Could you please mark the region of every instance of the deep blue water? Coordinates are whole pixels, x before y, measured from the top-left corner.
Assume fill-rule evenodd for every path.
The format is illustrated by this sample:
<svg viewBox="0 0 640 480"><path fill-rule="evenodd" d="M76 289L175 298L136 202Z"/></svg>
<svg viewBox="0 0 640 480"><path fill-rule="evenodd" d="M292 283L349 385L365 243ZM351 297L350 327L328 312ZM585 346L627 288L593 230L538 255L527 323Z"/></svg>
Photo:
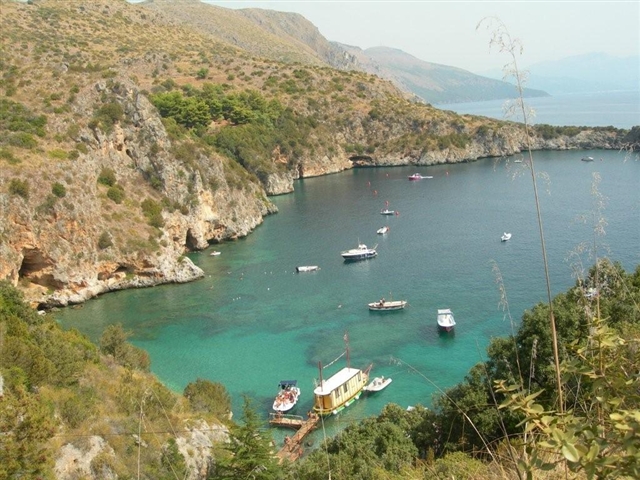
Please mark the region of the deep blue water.
<svg viewBox="0 0 640 480"><path fill-rule="evenodd" d="M533 109L534 115L529 119L531 124L547 124L559 126L611 126L627 129L640 124L640 91L601 92L557 95L547 97L527 98L525 104ZM502 120L522 121L522 116L505 116L504 109L506 103L503 99L490 101L462 103L445 105L435 105L439 108L463 114L470 114L486 116Z"/></svg>
<svg viewBox="0 0 640 480"><path fill-rule="evenodd" d="M215 258L204 252L190 257L206 271L206 278L193 283L111 293L86 303L84 309L59 311L58 317L65 327L76 327L96 340L106 325L119 322L134 333L133 342L150 353L153 373L177 392L199 377L223 383L234 397L234 410L239 411L242 393L254 398L266 418L280 379L298 379L302 392L298 413L304 413L312 406L312 393L318 360L326 364L343 352L343 334L349 331L352 366L364 367L373 362L372 374L394 378L385 391L359 401L328 422L331 429L376 413L388 402L429 405L432 392L460 382L470 367L485 357L485 348L491 337L509 334L509 323L498 306L500 297L492 267L497 264L503 277L513 318L518 322L523 311L546 298L531 178L525 163L513 163L515 157L500 161L489 159L458 165L361 169L296 182L294 194L271 198L280 209L245 239L214 246L223 253ZM564 291L575 283L573 252L594 241L592 222L582 223L580 216L594 217L593 173L601 174L600 192L608 198L603 214L608 224L605 237L597 237L598 249L630 270L640 263L640 161L613 151L535 152L536 169L549 177L539 182L553 293ZM344 263L339 253L360 243L378 246L379 257L362 262ZM405 311L384 314L368 312L367 304L382 297L409 300ZM437 308L452 308L458 324L454 335L439 335L436 326ZM320 265L318 272L293 273L297 265ZM379 214L386 202L400 214L389 218ZM406 177L415 171L435 178L411 182ZM385 237L376 234L376 230L387 223L391 230ZM342 360L324 372L326 377L345 365ZM579 258L587 268L593 261L586 252ZM499 242L505 230L514 235L508 243ZM597 160L589 163L580 160L586 154Z"/></svg>

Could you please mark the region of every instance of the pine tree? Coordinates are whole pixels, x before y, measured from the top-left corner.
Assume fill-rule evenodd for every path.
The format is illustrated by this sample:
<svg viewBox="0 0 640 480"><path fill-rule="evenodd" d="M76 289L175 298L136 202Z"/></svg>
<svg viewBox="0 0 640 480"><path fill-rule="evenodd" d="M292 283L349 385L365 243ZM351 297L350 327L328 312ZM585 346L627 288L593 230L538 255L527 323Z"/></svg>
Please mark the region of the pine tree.
<svg viewBox="0 0 640 480"><path fill-rule="evenodd" d="M219 461L213 477L210 478L217 480L228 479L238 480L243 479L270 480L282 477L282 470L278 463L273 451L271 437L264 428L256 412L252 407L249 398L245 397L243 408L244 424L233 426L230 431L229 442L225 449L230 453L229 457Z"/></svg>

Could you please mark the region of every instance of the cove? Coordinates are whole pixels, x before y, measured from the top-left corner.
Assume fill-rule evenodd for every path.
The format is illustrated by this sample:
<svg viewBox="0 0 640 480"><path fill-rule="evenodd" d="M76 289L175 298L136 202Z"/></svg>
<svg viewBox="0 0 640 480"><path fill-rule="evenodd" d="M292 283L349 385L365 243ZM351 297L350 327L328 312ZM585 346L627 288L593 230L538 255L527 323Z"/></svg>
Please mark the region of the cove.
<svg viewBox="0 0 640 480"><path fill-rule="evenodd" d="M420 167L367 168L297 181L294 194L271 198L280 212L269 217L246 239L214 246L222 255L213 258L207 251L189 255L207 273L203 281L112 293L87 302L82 309L62 309L55 314L65 329L75 327L96 341L106 326L119 322L133 333L132 343L150 352L153 372L168 386L178 392L197 377L223 383L232 396L234 412L239 414L243 394L250 396L266 419L281 379L297 379L303 394L294 413L303 414L311 409L318 362L328 363L343 353L343 333L349 332L352 366L363 368L373 362L372 376L393 377L393 382L385 391L363 398L327 422L333 429L378 413L386 403L430 405L431 394L460 382L471 366L485 358L485 348L492 337L510 334L510 325L499 305L500 296L492 266L497 265L503 278L513 319L518 323L524 310L546 298L531 179L525 163L514 163L518 156L500 160L488 159L463 164ZM599 191L608 198L602 214L607 222L605 237L597 237L598 251L632 271L640 262L640 161L616 151L533 152L539 177L540 196L554 295L574 285L576 266L591 267L594 258L581 248L592 246L595 197L591 194L594 172L600 175ZM339 253L361 243L378 246L377 258L346 264ZM368 311L367 304L382 297L409 301L405 310L384 314ZM442 335L437 331L436 316L438 308L451 308L458 323L454 334ZM318 272L295 273L296 266L319 265ZM379 213L387 203L400 214L386 217ZM343 358L324 372L327 377L345 365ZM415 172L434 177L411 182L407 177ZM375 231L386 224L391 229L384 237ZM513 233L508 243L499 241L503 232ZM584 156L594 156L595 162L581 162Z"/></svg>

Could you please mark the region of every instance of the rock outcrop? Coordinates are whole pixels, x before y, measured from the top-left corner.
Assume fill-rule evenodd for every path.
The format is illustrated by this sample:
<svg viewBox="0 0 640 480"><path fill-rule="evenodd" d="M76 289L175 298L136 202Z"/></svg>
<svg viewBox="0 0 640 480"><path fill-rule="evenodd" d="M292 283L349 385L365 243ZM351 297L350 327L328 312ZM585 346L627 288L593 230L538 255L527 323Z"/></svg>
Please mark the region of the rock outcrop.
<svg viewBox="0 0 640 480"><path fill-rule="evenodd" d="M133 84L122 80L97 83L78 95L74 114L91 118L95 105L106 96L111 104L121 106L123 119L107 129L97 127L77 129L76 140L86 150L75 160L49 168L46 176L29 178L31 195L26 198L16 195L0 194L0 237L0 277L22 287L31 303L42 307L61 306L84 301L102 293L115 290L194 280L204 275L183 253L206 248L210 243L239 238L247 235L262 222L264 216L276 211L262 187L251 180L246 172L230 171L223 158L187 145L176 151L155 109ZM97 178L106 170L111 171L125 197L119 204L109 198L111 187L99 184ZM164 205L160 223L155 226L149 225L142 205L145 198L157 205ZM56 199L46 193L52 188L48 175L62 179L67 191L65 198Z"/></svg>

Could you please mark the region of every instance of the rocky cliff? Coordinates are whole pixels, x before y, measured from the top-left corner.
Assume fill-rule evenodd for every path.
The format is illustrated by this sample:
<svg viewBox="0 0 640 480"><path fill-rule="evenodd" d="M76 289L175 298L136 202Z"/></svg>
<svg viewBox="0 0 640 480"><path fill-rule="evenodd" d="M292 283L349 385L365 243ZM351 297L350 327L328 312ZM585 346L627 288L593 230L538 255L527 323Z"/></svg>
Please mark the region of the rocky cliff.
<svg viewBox="0 0 640 480"><path fill-rule="evenodd" d="M22 286L32 303L47 306L57 306L80 302L107 291L172 282L187 282L203 276L203 272L183 255L186 251L204 249L211 243L245 236L262 222L263 216L276 211L260 185L251 182L247 173L230 171L222 157L193 148L177 161L176 152L156 110L134 85L125 81L110 80L91 85L78 94L73 113L79 117L91 117L94 105L104 96L123 110L123 121L116 123L108 134L98 127L74 129L76 141L83 152L76 159L42 166L28 176L30 192L28 197L6 194L8 179L19 175L19 168L11 168L1 181L0 210L2 242L1 246L0 277ZM170 206L162 212L162 225L150 226L140 205L144 200ZM98 178L105 169L111 170L125 199L117 203L108 197L109 187L99 183ZM66 195L58 201L48 194L53 178L65 187ZM149 186L148 178L153 178L154 189Z"/></svg>

